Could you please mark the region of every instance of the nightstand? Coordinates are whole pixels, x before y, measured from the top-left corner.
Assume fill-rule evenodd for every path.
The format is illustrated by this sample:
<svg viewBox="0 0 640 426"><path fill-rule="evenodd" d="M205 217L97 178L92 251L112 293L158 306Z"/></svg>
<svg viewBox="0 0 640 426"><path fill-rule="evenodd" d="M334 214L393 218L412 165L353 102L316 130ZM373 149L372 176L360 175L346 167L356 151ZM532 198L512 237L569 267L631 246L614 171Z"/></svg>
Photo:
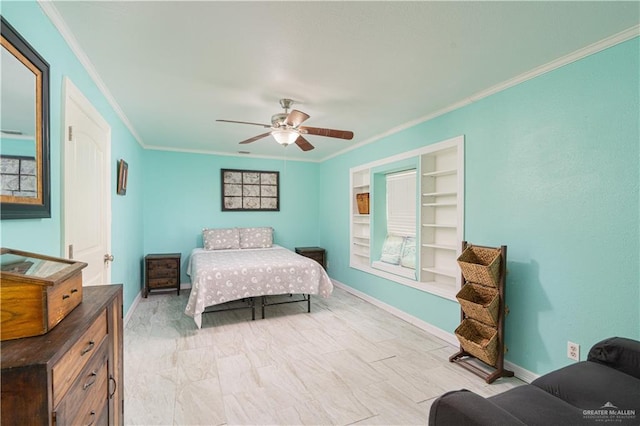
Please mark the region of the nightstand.
<svg viewBox="0 0 640 426"><path fill-rule="evenodd" d="M295 250L296 253L314 260L317 261L326 271L326 253L325 249L318 247L296 247Z"/></svg>
<svg viewBox="0 0 640 426"><path fill-rule="evenodd" d="M144 297L146 298L149 292L153 290L159 290L176 289L178 296L180 291L180 267L181 253L168 253L166 254L150 254L145 257L145 280Z"/></svg>

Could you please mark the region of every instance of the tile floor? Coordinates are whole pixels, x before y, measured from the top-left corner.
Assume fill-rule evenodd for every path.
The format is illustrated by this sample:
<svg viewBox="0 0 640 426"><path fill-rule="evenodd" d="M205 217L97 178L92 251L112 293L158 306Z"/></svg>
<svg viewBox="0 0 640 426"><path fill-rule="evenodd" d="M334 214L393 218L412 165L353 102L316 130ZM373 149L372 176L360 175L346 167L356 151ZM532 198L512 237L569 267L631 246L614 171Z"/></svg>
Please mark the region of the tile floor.
<svg viewBox="0 0 640 426"><path fill-rule="evenodd" d="M427 424L430 405L437 396L449 390L467 388L487 397L523 383L516 378L502 378L490 385L458 366L448 362L448 357L457 350L447 343L363 300L337 287L330 299L313 297L311 314L305 312L306 303L283 305L267 308L267 318L251 321L249 311L234 311L203 315L203 328L198 331L192 319L183 314L189 293L153 294L139 303L126 326L124 336L125 425L358 425Z"/></svg>

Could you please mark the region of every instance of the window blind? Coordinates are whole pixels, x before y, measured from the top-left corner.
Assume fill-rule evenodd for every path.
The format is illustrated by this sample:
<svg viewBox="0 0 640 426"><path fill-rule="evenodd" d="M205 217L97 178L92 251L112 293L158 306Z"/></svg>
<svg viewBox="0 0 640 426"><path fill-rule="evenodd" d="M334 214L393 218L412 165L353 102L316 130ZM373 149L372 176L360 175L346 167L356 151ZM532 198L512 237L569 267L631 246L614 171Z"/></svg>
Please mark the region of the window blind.
<svg viewBox="0 0 640 426"><path fill-rule="evenodd" d="M386 174L387 198L387 234L416 237L416 169L394 173Z"/></svg>

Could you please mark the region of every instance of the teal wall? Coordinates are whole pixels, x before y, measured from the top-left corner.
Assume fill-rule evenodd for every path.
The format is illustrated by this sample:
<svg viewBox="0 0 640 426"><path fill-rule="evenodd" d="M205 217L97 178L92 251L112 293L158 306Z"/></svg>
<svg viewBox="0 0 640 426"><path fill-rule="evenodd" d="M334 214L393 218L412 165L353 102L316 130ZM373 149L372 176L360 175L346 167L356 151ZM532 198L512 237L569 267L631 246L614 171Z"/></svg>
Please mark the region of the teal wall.
<svg viewBox="0 0 640 426"><path fill-rule="evenodd" d="M2 246L62 256L61 165L62 81L67 75L112 126L112 176L116 176L116 161L122 157L130 164L127 196L112 195L112 251L115 257L111 281L125 284L125 312L140 292L140 261L147 252L181 251L184 267L190 250L201 245L201 231L203 227L274 226L276 243L289 247L320 244L327 249L331 277L451 333L459 321L458 304L354 269L349 268L349 168L460 135L465 134L465 239L480 245L508 245L509 268L507 303L511 311L507 321L508 360L539 375L569 363L565 355L567 339L581 344L583 360L590 345L603 337L617 335L640 339L640 258L639 39L633 39L434 119L318 164L313 163L142 150L35 1L1 2L1 13L51 65L51 154L52 218L35 220L7 220L0 222ZM220 167L281 171L281 212L222 212L220 208Z"/></svg>
<svg viewBox="0 0 640 426"><path fill-rule="evenodd" d="M144 253L165 252L182 252L182 281L187 283L186 268L189 254L195 247L202 247L202 228L270 226L274 228L274 240L276 244L292 249L298 246L314 246L318 244L319 201L317 195L319 191L318 171L319 167L317 163L171 152L163 151L146 151L144 158ZM280 172L280 212L234 212L221 210L221 191L220 172L222 168L276 171Z"/></svg>
<svg viewBox="0 0 640 426"><path fill-rule="evenodd" d="M582 344L581 359L585 359L589 347L598 340L614 335L640 339L639 202L639 92L639 38L635 38L449 113L320 164L320 244L328 248L331 277L452 333L460 320L457 303L349 268L349 168L459 135L465 134L465 238L472 243L495 246L508 245L507 303L510 309L506 327L507 360L539 375L572 362L566 358L567 340Z"/></svg>
<svg viewBox="0 0 640 426"><path fill-rule="evenodd" d="M31 157L35 157L36 150L36 146L34 138L26 139L19 139L3 137L0 137L0 153L3 155L10 155Z"/></svg>
<svg viewBox="0 0 640 426"><path fill-rule="evenodd" d="M142 158L143 150L104 97L54 26L34 1L7 2L2 0L0 13L34 48L50 64L50 109L51 219L6 220L0 221L2 246L56 256L63 256L62 244L61 177L63 105L63 77L68 77L83 93L111 126L112 134L112 143L111 147L113 184L112 199L112 252L115 258L112 268L112 283L124 283L124 297L125 311L129 309L139 290L140 274L140 259L142 255ZM115 195L116 161L124 157L129 164L128 194L124 197Z"/></svg>

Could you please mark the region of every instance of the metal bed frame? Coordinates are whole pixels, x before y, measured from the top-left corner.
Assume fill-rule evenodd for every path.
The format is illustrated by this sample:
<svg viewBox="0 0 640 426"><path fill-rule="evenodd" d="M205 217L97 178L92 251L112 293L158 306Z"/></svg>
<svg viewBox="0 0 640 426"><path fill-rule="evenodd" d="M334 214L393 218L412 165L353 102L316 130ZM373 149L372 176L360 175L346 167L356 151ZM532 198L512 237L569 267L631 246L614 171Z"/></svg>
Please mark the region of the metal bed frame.
<svg viewBox="0 0 640 426"><path fill-rule="evenodd" d="M260 304L261 308L261 318L265 319L265 307L294 303L307 302L307 312L311 313L311 294L300 294L302 299L269 302L267 298L273 296L258 296L261 300ZM207 307L202 313L216 313L236 310L251 309L251 321L255 320L255 311L256 305L254 296L247 298L239 299L239 300L246 303L246 306L228 306L224 308L217 308ZM294 295L292 294L288 294L291 299ZM238 302L236 301L230 301L229 303ZM276 296L284 296L282 295L275 295Z"/></svg>

